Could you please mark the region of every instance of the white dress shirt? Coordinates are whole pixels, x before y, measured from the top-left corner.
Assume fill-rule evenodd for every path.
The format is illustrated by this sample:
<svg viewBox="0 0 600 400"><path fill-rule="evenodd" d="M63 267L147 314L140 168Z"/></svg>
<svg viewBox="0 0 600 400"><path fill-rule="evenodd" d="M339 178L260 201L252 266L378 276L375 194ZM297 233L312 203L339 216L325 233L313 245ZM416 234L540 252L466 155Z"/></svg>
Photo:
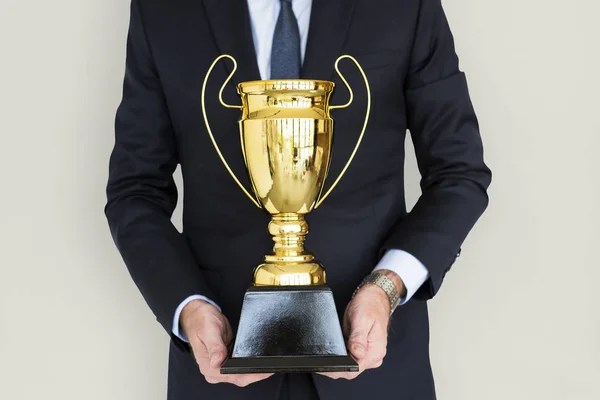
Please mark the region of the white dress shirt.
<svg viewBox="0 0 600 400"><path fill-rule="evenodd" d="M269 79L272 42L274 32L280 9L280 0L247 0L250 14L252 34L260 74L262 79ZM406 295L401 299L400 304L405 304L428 278L429 274L425 266L411 254L399 249L387 250L373 271L384 269L393 271L401 278L406 288ZM307 43L309 24L312 5L312 0L292 0L292 7L298 23L301 45L301 61L303 62ZM221 310L215 302L200 294L187 297L177 308L173 320L173 333L182 340L187 341L179 325L181 311L190 302L197 299L204 300Z"/></svg>

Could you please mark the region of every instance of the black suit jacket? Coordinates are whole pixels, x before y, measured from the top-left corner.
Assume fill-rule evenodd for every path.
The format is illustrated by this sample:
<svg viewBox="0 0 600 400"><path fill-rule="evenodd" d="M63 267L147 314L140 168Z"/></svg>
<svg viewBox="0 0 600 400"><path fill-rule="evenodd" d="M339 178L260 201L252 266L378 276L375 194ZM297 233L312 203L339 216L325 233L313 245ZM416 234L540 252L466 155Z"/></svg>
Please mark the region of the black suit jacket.
<svg viewBox="0 0 600 400"><path fill-rule="evenodd" d="M362 65L370 81L373 98L372 115L362 144L345 177L321 207L308 215L310 230L306 245L324 265L341 315L356 285L368 274L386 249L403 249L418 258L429 270L430 277L413 298L393 314L387 354L382 368L366 372L350 383L315 377L322 398L363 398L366 394L383 397L390 393L402 393L406 399L431 399L435 397L428 352L428 327L426 301L436 293L459 252L463 240L486 207L491 174L484 163L482 145L464 74L459 71L452 36L439 0L314 0L302 76L306 78L336 81L333 104L345 103L348 94L332 69L335 58L342 54L353 54ZM111 157L106 213L114 239L134 280L159 322L170 334L176 307L188 296L202 293L217 302L235 327L239 317L243 296L252 278L253 269L272 248L266 227L270 217L255 207L237 187L221 163L206 133L200 109L200 89L209 64L221 53L235 56L240 68L224 94L226 103L238 104L235 82L260 79L251 34L246 0L242 0L132 0L123 100L117 112L115 147ZM243 389L227 385L209 385L203 379L185 345L173 337L170 357L169 396L178 400L209 398L272 398L281 383L280 375ZM207 109L216 137L227 160L246 187L250 187L242 158L238 130L239 111L220 107L216 93L232 67L225 61L215 69L208 85ZM355 103L348 109L335 111L334 149L328 184L338 175L355 145L364 116L365 92L361 77L350 62L342 62L341 69L355 91ZM405 206L403 174L405 133L411 131L422 179L422 196L409 214ZM178 232L170 221L178 197L172 174L179 163L184 179L183 233Z"/></svg>

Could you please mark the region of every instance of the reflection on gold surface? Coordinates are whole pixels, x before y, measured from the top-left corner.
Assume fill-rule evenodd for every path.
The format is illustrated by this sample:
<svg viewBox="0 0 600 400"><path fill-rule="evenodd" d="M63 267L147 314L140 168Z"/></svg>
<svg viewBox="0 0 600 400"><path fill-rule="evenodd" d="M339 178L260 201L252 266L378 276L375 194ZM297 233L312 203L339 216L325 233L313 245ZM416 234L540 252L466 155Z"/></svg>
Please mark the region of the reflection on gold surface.
<svg viewBox="0 0 600 400"><path fill-rule="evenodd" d="M352 91L344 77L340 76L350 92L350 99L347 104L340 106L329 106L329 101L334 88L334 82L309 80L279 80L255 81L240 83L237 88L242 101L242 107L225 104L221 98L223 89L234 73L237 65L232 56L224 55L217 58L207 73L202 90L202 109L207 129L218 155L237 184L254 203L271 214L272 218L269 229L274 241L274 254L265 256L265 263L255 268L254 285L320 285L326 282L324 269L304 248L304 239L309 230L304 215L319 205L340 180L353 158L363 137L370 111L370 93L367 79L356 60L349 56L342 56L335 62L335 68L339 75L338 63L342 58L349 58L355 62L365 81L367 88L367 116L356 146L346 165L327 193L319 199L329 167L333 137L333 121L330 116L330 109L349 107L353 98ZM223 107L242 109L242 116L239 123L242 152L253 188L254 196L250 195L230 169L219 149L207 120L204 95L208 78L214 66L222 58L230 58L234 63L234 68L218 94Z"/></svg>

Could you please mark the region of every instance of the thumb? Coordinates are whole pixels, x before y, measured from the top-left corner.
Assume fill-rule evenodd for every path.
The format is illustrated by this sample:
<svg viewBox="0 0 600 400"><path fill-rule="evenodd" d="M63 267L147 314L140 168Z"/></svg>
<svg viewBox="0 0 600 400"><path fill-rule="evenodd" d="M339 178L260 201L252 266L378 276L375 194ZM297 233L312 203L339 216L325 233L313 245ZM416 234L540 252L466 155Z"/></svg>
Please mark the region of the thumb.
<svg viewBox="0 0 600 400"><path fill-rule="evenodd" d="M205 342L210 362L210 368L219 368L225 359L227 355L227 349L220 337L215 337Z"/></svg>
<svg viewBox="0 0 600 400"><path fill-rule="evenodd" d="M348 340L348 347L350 351L355 358L359 360L365 357L367 350L368 336L369 328L366 323L366 321L355 320L350 322L350 334Z"/></svg>

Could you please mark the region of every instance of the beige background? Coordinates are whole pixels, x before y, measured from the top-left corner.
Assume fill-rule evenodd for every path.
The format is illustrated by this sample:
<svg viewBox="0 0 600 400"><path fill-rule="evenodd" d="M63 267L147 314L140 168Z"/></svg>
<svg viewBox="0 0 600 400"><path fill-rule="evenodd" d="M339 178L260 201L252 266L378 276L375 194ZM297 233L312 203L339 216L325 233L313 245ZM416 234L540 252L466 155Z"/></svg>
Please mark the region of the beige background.
<svg viewBox="0 0 600 400"><path fill-rule="evenodd" d="M595 0L445 0L445 4L480 120L489 163L495 173L489 210L472 233L438 297L432 303L432 357L439 396L442 400L559 399L582 400L600 399L600 313L596 294L600 278L599 245L600 203L598 154L600 142L600 4ZM0 1L0 398L8 400L33 399L140 400L165 399L167 339L132 283L111 240L103 214L107 161L113 142L113 117L120 98L129 7L127 1L108 0ZM418 178L413 157L409 157L407 171L411 203L418 197Z"/></svg>

